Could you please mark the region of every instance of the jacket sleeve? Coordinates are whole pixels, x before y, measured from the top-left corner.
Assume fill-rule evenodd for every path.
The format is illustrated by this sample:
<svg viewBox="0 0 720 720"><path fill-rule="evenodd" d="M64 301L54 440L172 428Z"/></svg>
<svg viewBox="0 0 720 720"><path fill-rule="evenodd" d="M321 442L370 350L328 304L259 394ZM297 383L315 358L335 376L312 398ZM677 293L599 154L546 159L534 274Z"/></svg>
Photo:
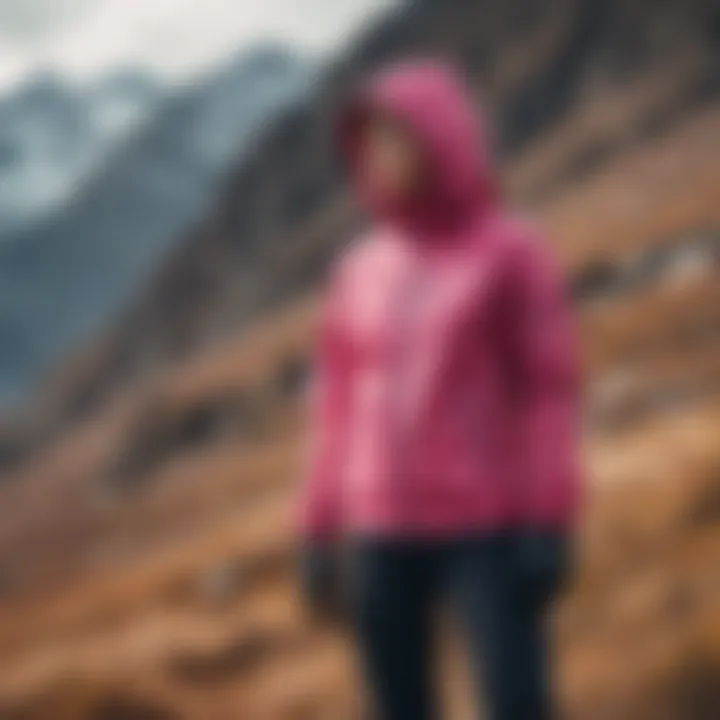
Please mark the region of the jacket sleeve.
<svg viewBox="0 0 720 720"><path fill-rule="evenodd" d="M310 540L330 539L340 531L342 519L343 468L345 459L350 407L350 372L351 358L341 319L341 290L335 277L327 296L321 318L309 395L309 433L308 456L298 509L299 534Z"/></svg>
<svg viewBox="0 0 720 720"><path fill-rule="evenodd" d="M509 284L504 311L508 353L506 360L511 374L511 393L515 406L520 451L517 459L520 464L518 477L522 520L530 525L542 528L572 525L576 519L580 497L579 447L580 443L580 395L579 364L570 308L561 274L540 241L530 238L517 246L509 272Z"/></svg>

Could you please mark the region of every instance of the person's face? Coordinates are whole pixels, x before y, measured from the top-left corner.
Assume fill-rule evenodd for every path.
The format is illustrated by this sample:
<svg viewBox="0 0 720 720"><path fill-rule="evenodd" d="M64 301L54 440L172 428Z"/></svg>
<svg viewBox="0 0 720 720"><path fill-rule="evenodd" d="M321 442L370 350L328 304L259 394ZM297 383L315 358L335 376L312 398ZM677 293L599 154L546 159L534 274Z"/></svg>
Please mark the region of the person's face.
<svg viewBox="0 0 720 720"><path fill-rule="evenodd" d="M371 117L362 131L359 158L361 175L384 197L393 200L399 200L407 197L417 189L422 174L422 158L416 143L409 133L398 123L383 117Z"/></svg>

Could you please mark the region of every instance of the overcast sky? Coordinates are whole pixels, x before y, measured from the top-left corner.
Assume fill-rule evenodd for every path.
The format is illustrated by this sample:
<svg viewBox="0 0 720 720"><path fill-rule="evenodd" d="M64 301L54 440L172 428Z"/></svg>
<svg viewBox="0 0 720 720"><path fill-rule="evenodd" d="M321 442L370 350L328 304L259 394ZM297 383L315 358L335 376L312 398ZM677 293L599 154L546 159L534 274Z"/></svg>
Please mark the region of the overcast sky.
<svg viewBox="0 0 720 720"><path fill-rule="evenodd" d="M182 80L218 62L247 43L265 38L281 39L315 51L331 50L344 42L378 11L395 4L393 0L0 0L0 92L37 70L47 68L81 80L119 67L142 66L170 79Z"/></svg>

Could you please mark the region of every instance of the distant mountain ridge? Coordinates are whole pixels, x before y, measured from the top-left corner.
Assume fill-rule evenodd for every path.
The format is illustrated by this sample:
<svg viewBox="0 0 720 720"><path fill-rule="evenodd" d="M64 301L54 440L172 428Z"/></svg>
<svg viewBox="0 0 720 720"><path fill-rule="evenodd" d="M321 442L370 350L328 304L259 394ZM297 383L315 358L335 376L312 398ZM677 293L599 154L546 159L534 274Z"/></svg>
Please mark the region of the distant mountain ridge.
<svg viewBox="0 0 720 720"><path fill-rule="evenodd" d="M312 64L277 46L262 46L243 53L225 67L191 87L163 101L151 120L113 151L100 170L81 188L73 202L23 233L17 233L0 244L0 404L21 396L48 367L123 305L174 238L204 212L223 171L234 162L257 127L281 107L304 95L310 85ZM75 106L71 98L50 82L28 90L32 102L43 103L67 119L68 133L80 137L91 120L84 109ZM140 86L136 78L116 76L106 90L104 105L112 121L111 99L134 94ZM87 151L65 139L66 153L78 159ZM4 158L6 165L15 161L7 145ZM0 164L4 155L0 144Z"/></svg>
<svg viewBox="0 0 720 720"><path fill-rule="evenodd" d="M60 77L49 73L42 73L32 77L19 87L0 97L0 242L26 227L39 221L68 202L76 188L103 160L116 144L120 142L156 109L167 92L154 78L138 70L125 70L114 73L86 85L72 85Z"/></svg>

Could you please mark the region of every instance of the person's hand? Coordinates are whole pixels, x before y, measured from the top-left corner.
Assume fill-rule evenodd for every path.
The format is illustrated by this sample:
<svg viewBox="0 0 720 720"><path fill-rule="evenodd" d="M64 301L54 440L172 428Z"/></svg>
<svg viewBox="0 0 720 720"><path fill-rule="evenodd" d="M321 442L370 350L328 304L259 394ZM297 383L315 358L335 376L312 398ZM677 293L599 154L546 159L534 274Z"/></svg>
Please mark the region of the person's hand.
<svg viewBox="0 0 720 720"><path fill-rule="evenodd" d="M301 549L299 563L300 587L304 604L314 618L321 620L338 620L343 613L343 598L340 562L337 549L332 545L310 544Z"/></svg>
<svg viewBox="0 0 720 720"><path fill-rule="evenodd" d="M551 600L562 591L568 580L572 570L571 549L572 542L567 532L560 530L533 529L525 531L519 538L518 547L518 565L522 586L535 597L547 601Z"/></svg>

